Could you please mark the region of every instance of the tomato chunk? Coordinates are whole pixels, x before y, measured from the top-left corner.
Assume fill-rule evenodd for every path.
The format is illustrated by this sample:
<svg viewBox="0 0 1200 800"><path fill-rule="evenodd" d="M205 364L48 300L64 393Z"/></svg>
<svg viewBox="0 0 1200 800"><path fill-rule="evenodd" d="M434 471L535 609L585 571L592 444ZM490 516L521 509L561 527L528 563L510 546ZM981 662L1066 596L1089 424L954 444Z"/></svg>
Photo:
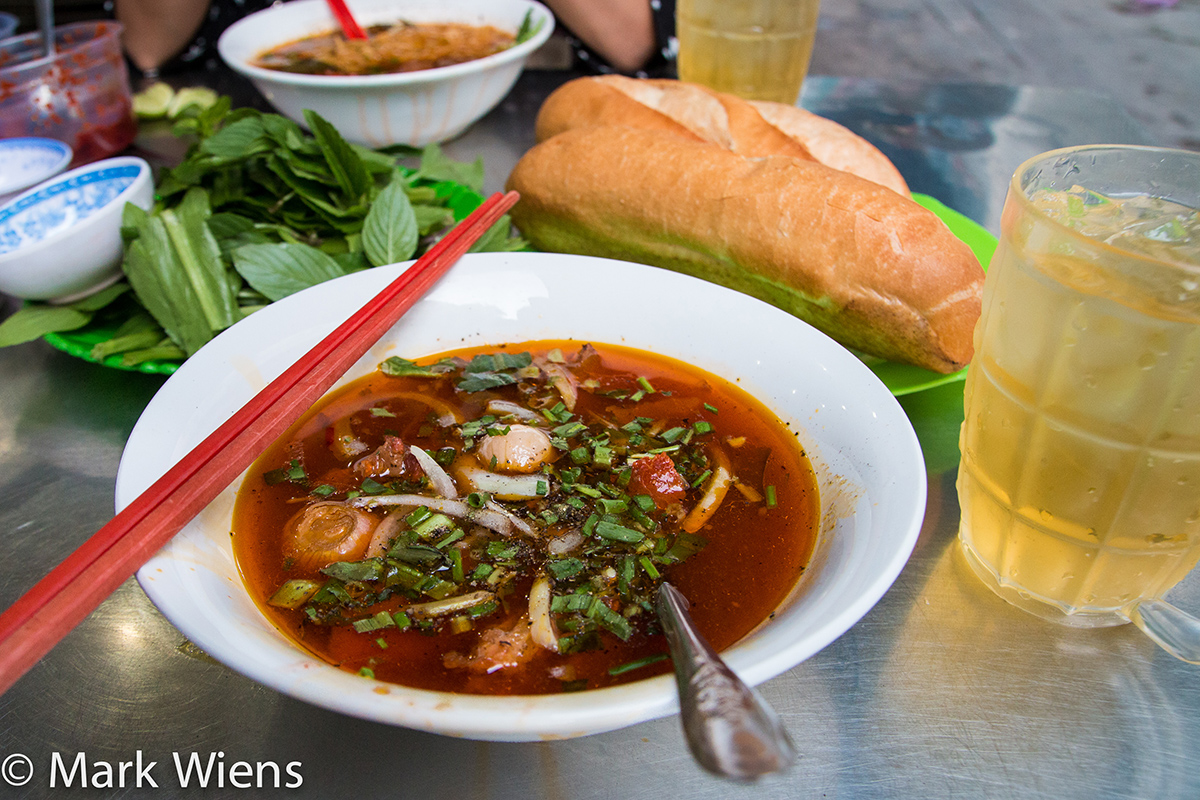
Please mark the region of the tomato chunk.
<svg viewBox="0 0 1200 800"><path fill-rule="evenodd" d="M660 453L648 458L640 458L634 461L631 467L632 476L630 483L631 494L648 494L658 506L681 500L685 495L689 486L666 453Z"/></svg>

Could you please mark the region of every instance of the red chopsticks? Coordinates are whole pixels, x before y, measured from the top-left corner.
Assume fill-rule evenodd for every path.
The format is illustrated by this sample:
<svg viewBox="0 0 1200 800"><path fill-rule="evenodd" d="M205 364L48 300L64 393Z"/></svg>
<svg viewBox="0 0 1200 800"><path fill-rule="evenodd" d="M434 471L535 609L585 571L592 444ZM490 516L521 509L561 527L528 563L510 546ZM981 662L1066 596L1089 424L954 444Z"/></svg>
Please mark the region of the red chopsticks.
<svg viewBox="0 0 1200 800"><path fill-rule="evenodd" d="M368 39L367 35L355 20L347 5L345 0L327 0L331 10L338 21L347 39Z"/></svg>
<svg viewBox="0 0 1200 800"><path fill-rule="evenodd" d="M518 193L494 194L401 275L260 392L0 616L0 693L4 692L246 469L262 450L298 418L421 297L517 201Z"/></svg>

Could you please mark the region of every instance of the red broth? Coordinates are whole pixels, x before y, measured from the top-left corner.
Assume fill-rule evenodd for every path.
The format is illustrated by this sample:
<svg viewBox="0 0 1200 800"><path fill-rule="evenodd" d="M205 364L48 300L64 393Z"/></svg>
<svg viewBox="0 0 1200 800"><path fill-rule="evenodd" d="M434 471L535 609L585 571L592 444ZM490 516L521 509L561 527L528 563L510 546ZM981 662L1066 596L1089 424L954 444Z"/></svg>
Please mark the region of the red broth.
<svg viewBox="0 0 1200 800"><path fill-rule="evenodd" d="M323 75L366 75L408 72L448 66L489 56L511 47L515 42L514 35L489 25L471 25L460 23L438 23L418 24L401 22L394 25L372 26L366 30L368 38L363 40L346 39L339 30L293 41L264 52L257 59L257 66L278 71Z"/></svg>
<svg viewBox="0 0 1200 800"><path fill-rule="evenodd" d="M258 459L240 490L234 514L234 550L249 591L272 622L298 645L330 663L375 679L431 690L501 695L554 693L619 684L670 671L666 645L653 612L653 589L668 578L689 598L698 627L718 650L729 647L769 617L794 587L814 548L819 510L815 476L793 432L740 387L678 361L620 346L543 341L458 351L418 362L451 371L432 376L394 377L377 371L332 393ZM467 501L500 503L529 530L503 533L451 516L428 531L430 513L413 507L371 507L382 498L434 493L412 450L413 445L442 461ZM351 553L345 567L297 546L303 509L320 501L375 526L390 512L404 519L386 535L386 554ZM521 420L489 409L489 402L503 401L533 412L550 445L548 459L523 474L543 482L529 499L498 500L473 482L519 464ZM530 588L538 577L550 590L550 613L530 609ZM726 473L734 480L709 518L700 509ZM278 593L283 585L317 593L298 606L296 593ZM463 604L466 608L425 616L429 606ZM511 378L504 386L467 391ZM365 568L375 579L356 580Z"/></svg>

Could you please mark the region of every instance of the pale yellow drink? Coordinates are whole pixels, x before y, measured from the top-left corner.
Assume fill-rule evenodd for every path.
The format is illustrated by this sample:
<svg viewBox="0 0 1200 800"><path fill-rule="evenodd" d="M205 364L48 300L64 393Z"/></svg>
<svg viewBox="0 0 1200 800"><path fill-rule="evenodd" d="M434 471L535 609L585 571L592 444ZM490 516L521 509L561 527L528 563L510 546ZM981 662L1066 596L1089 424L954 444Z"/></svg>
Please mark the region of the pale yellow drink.
<svg viewBox="0 0 1200 800"><path fill-rule="evenodd" d="M1001 241L985 283L983 315L976 330L976 355L968 373L958 489L962 511L960 538L969 562L984 581L1008 601L1047 618L1082 627L1122 624L1134 603L1158 597L1185 576L1200 557L1200 223L1194 210L1200 186L1200 154L1127 148L1128 154L1100 148L1067 156L1060 151L1027 163L1017 172L1004 209ZM1135 200L1113 203L1072 187L1075 183L1109 195L1140 191L1147 180L1170 183L1172 175L1189 207ZM1153 168L1156 153L1181 161Z"/></svg>
<svg viewBox="0 0 1200 800"><path fill-rule="evenodd" d="M681 80L698 83L748 99L768 100L791 104L796 102L811 59L820 0L678 0L676 14L678 43L678 72Z"/></svg>

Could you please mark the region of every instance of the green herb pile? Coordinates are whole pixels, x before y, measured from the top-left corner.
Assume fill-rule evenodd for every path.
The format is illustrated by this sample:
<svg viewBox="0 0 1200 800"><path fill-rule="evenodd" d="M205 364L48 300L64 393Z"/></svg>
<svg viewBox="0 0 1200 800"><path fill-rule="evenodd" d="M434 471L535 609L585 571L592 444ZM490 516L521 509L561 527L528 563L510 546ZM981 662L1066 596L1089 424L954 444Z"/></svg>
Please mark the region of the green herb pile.
<svg viewBox="0 0 1200 800"><path fill-rule="evenodd" d="M309 133L288 118L251 109L233 109L225 96L208 107L196 106L175 121L174 133L195 138L183 162L160 175L156 204L149 213L127 204L121 229L126 242L123 281L71 305L29 303L0 325L0 347L31 340L50 333L93 329L101 332L90 356L98 360L116 357L127 368L149 360L185 359L227 327L268 304L316 284L360 270L415 258L482 199L483 163L464 164L447 159L435 144L422 151L416 169L405 167L400 160L416 152L403 147L375 151L346 141L333 125L313 112L304 112ZM524 249L524 240L510 236L511 224L506 216L472 247L474 252Z"/></svg>

